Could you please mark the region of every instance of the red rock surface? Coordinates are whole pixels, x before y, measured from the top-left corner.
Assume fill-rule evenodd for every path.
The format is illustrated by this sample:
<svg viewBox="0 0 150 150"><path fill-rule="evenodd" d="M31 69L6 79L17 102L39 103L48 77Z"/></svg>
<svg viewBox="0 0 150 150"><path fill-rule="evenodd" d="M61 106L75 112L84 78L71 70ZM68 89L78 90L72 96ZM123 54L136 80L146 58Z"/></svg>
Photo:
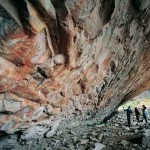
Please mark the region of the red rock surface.
<svg viewBox="0 0 150 150"><path fill-rule="evenodd" d="M150 87L150 29L149 24L150 20L150 2L145 0L137 2L129 0L123 1L108 0L104 1L94 0L82 0L78 1L72 0L67 0L63 2L40 0L36 2L34 0L26 1L26 5L22 7L22 2L14 4L9 1L5 2L1 0L0 3L0 60L0 110L2 113L0 116L0 130L12 133L20 127L25 125L27 121L32 122L33 115L39 108L48 106L48 113L50 116L62 114L62 117L67 116L67 118L76 117L86 118L88 112L91 112L91 117L95 120L103 120L107 116L122 102L132 97L137 95ZM11 126L7 127L7 123L12 120ZM7 112L12 113L6 115Z"/></svg>

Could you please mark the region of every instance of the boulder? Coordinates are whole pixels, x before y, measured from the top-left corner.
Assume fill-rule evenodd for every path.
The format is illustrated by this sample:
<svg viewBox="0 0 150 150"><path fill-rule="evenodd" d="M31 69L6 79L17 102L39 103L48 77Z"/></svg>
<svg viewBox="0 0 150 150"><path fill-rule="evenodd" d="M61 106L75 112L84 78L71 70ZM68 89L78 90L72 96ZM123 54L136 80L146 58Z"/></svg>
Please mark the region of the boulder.
<svg viewBox="0 0 150 150"><path fill-rule="evenodd" d="M99 143L95 143L95 149L92 150L101 150L106 147L104 144Z"/></svg>
<svg viewBox="0 0 150 150"><path fill-rule="evenodd" d="M35 125L37 126L33 126L25 131L23 134L23 136L22 134L20 140L22 141L26 140L24 141L30 141L39 139L37 140L39 140L43 138L45 133L49 131L49 128L45 127L41 125Z"/></svg>
<svg viewBox="0 0 150 150"><path fill-rule="evenodd" d="M81 139L80 143L83 145L88 143L89 141L89 139Z"/></svg>
<svg viewBox="0 0 150 150"><path fill-rule="evenodd" d="M57 120L53 121L53 122L49 124L50 128L50 131L47 132L45 136L49 138L55 135L58 127L61 121L62 120Z"/></svg>

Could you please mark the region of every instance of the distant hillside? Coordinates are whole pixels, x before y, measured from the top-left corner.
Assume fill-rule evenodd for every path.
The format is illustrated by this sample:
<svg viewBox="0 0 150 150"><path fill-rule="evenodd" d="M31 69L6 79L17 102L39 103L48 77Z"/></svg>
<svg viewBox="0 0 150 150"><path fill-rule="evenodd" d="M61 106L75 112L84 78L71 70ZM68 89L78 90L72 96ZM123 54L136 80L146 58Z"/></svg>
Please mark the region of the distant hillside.
<svg viewBox="0 0 150 150"><path fill-rule="evenodd" d="M132 99L133 100L142 99L146 98L150 98L150 90L146 90L146 91L137 96Z"/></svg>
<svg viewBox="0 0 150 150"><path fill-rule="evenodd" d="M129 101L126 103L122 105L118 108L119 111L123 110L123 107L126 108L129 106L132 108L130 109L134 109L134 107L136 107L141 108L142 106L143 105L144 105L148 108L150 108L150 98L144 98L142 99L136 99Z"/></svg>

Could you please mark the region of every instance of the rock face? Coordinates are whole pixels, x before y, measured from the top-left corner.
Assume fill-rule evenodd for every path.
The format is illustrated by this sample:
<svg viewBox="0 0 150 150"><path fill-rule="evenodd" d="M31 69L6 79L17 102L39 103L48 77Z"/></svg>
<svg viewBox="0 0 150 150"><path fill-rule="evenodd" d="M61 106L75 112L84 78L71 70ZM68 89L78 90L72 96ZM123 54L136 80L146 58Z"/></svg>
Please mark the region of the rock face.
<svg viewBox="0 0 150 150"><path fill-rule="evenodd" d="M48 0L16 0L15 2L11 0L4 1L0 0L0 112L0 130L8 133L12 133L23 128L33 125L34 123L41 122L48 117L51 119L56 116L63 118L64 122L70 119L66 125L73 125L89 119L102 121L106 117L117 107L124 101L142 92L150 87L150 18L150 0L86 0L68 0L62 1Z"/></svg>

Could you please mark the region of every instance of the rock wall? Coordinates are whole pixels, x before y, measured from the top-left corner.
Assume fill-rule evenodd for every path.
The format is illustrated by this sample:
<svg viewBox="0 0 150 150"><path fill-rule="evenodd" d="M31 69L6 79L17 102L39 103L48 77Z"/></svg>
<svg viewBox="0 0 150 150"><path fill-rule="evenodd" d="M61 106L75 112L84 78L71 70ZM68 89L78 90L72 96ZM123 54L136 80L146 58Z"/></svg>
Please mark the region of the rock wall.
<svg viewBox="0 0 150 150"><path fill-rule="evenodd" d="M150 10L150 0L68 0L59 1L51 0L18 0L14 1L10 0L0 0L0 112L0 130L8 133L12 133L23 128L27 128L32 125L41 122L49 117L51 120L56 117L60 118L69 125L77 124L82 122L86 123L90 120L95 121L101 121L111 113L117 107L124 101L135 96L150 87Z"/></svg>

